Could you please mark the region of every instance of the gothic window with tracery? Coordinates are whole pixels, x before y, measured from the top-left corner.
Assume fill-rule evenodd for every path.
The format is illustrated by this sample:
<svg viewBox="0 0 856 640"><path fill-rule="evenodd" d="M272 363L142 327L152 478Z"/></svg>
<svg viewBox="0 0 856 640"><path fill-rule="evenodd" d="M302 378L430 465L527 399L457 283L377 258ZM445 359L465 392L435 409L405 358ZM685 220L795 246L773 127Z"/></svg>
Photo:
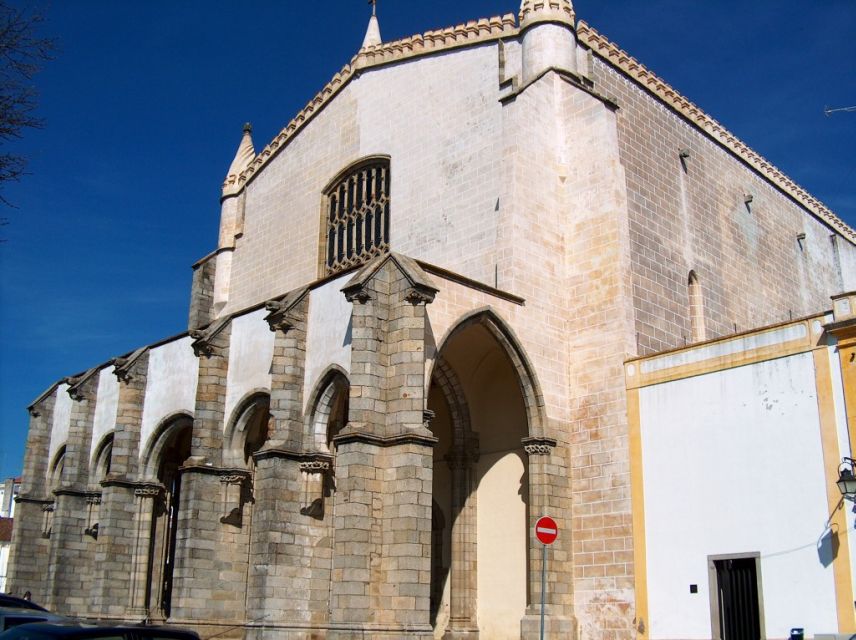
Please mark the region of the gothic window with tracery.
<svg viewBox="0 0 856 640"><path fill-rule="evenodd" d="M325 192L326 216L325 274L333 274L363 263L389 250L390 201L390 164L388 158L372 158L356 165L338 179Z"/></svg>

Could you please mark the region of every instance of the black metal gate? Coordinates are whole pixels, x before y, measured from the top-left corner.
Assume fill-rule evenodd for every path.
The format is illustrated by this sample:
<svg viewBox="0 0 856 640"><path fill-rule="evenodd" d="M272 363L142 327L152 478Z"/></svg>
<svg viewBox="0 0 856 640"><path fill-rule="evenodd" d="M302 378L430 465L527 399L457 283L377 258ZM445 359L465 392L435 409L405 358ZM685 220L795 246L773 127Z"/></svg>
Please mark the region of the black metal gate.
<svg viewBox="0 0 856 640"><path fill-rule="evenodd" d="M714 560L718 591L720 640L760 640L760 618L756 564L755 557Z"/></svg>

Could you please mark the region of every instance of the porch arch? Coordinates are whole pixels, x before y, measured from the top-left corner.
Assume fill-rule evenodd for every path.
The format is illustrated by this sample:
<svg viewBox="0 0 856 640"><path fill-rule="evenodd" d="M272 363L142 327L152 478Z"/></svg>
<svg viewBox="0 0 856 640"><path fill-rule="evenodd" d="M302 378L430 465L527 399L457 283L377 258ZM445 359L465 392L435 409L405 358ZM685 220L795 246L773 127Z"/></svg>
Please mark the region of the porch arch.
<svg viewBox="0 0 856 640"><path fill-rule="evenodd" d="M518 337L510 326L493 307L488 306L471 311L464 315L448 329L436 347L435 358L426 380L429 386L439 357L452 339L461 332L474 325L481 325L491 333L512 363L515 370L526 408L529 436L542 437L547 435L547 424L543 395L535 370Z"/></svg>

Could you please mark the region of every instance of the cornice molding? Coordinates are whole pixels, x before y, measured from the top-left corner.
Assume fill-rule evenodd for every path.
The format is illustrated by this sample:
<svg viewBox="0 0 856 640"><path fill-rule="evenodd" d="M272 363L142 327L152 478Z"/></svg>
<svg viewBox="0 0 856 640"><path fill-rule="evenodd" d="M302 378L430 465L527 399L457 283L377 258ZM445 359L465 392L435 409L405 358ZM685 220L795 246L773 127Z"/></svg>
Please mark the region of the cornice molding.
<svg viewBox="0 0 856 640"><path fill-rule="evenodd" d="M856 232L821 202L811 195L715 120L635 59L583 21L577 23L577 41L588 46L593 53L637 82L641 87L673 109L700 129L711 138L733 153L774 185L851 242L856 245Z"/></svg>

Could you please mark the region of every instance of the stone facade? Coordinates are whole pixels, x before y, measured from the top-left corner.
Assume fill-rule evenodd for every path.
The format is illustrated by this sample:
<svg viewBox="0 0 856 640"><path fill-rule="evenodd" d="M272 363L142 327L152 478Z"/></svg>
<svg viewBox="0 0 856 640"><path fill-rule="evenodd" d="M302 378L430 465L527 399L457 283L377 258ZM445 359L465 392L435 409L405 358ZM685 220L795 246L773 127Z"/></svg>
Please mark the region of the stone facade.
<svg viewBox="0 0 856 640"><path fill-rule="evenodd" d="M534 638L539 634L541 550L530 529L537 516L551 514L562 530L547 559L546 636L609 640L645 635L636 618L633 512L625 360L825 308L834 294L856 287L856 233L679 95L575 17L569 0L523 1L520 15L491 18L386 44L367 37L365 46L272 142L256 154L248 126L226 177L217 250L194 265L188 333L145 347L55 385L34 402L14 542L10 584L61 611L100 619L163 620L196 627L206 636L259 638ZM379 248L381 256L328 276L324 255ZM389 170L388 211L381 216L370 163ZM328 220L349 220L339 233L328 245Z"/></svg>

